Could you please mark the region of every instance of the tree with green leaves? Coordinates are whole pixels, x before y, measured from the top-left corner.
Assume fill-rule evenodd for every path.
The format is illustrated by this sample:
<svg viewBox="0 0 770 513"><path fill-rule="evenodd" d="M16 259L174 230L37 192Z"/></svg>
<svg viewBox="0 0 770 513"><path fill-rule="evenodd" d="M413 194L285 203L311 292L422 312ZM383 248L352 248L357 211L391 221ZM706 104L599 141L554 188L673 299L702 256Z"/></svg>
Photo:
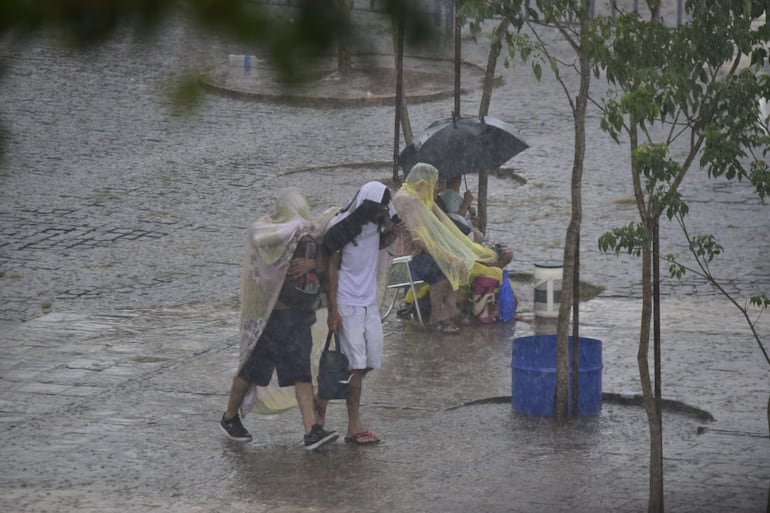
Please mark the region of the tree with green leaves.
<svg viewBox="0 0 770 513"><path fill-rule="evenodd" d="M579 255L580 191L585 145L585 110L590 100L603 112L602 128L618 143L627 136L631 153L631 174L640 221L605 234L598 243L604 251L627 252L642 257L642 296L638 364L650 434L650 465L649 512L663 512L662 424L661 411L662 386L660 377L659 260L667 259L672 276L681 276L687 269L675 255L660 255L658 239L661 215L678 221L701 275L728 296L745 317L766 359L768 353L755 329L756 316L769 306L767 294L758 294L742 302L731 297L709 270L708 264L722 249L712 235L690 236L684 222L688 209L678 189L688 170L699 167L712 177L750 181L761 199L770 191L770 175L765 157L769 146L767 119L760 119L759 100L770 97L770 80L758 71L767 61L766 41L770 40L770 27L756 21L766 8L766 2L687 2L686 11L692 21L677 27L666 26L660 18L660 1L648 1L649 19L642 19L637 12L625 13L612 3L613 16L592 16L590 2L548 2L465 2L466 8L475 12L477 23L496 15L508 20L513 30L505 34L511 62L518 58L532 61L532 71L539 80L543 66L549 67L565 91L575 122L575 143L572 180L572 216L565 241L563 283L557 338L557 363L556 420L566 419L567 333L571 305L574 339L579 340L577 311ZM571 63L557 59L539 34L538 28L556 29L574 51L575 59ZM590 96L590 75L601 77L603 73L612 88L607 98L600 102ZM563 78L563 70L573 70L579 76L578 94L572 94ZM650 328L655 334L654 382L649 368ZM672 158L674 146L682 159Z"/></svg>
<svg viewBox="0 0 770 513"><path fill-rule="evenodd" d="M501 21L493 33L492 52L499 52L499 47L505 42L508 50L505 62L508 67L518 60L531 61L532 71L539 80L542 76L544 66L551 71L563 90L574 119L574 142L571 181L571 215L565 238L563 253L563 271L562 289L557 329L556 392L554 418L561 424L569 418L569 337L572 336L574 359L579 353L579 322L578 307L580 294L579 273L579 245L582 216L582 183L586 146L585 127L591 80L598 63L589 49L602 43L607 30L607 20L590 17L590 1L570 2L537 1L533 5L522 0L487 2L465 1L462 8L472 18L471 27L474 34L479 33L481 23L493 17L502 17ZM574 52L574 61L561 61L541 37L544 30L555 30ZM577 415L578 388L577 383L579 365L576 360L573 364L573 415ZM564 69L578 76L577 91L564 78Z"/></svg>
<svg viewBox="0 0 770 513"><path fill-rule="evenodd" d="M202 27L263 51L269 60L287 79L295 78L308 59L333 54L338 43L368 38L365 30L350 21L350 0L299 0L291 2L292 16L278 16L275 9L265 3L246 0L225 0L214 2L207 0L104 0L98 2L87 0L43 0L35 2L24 0L6 0L0 4L0 35L15 40L43 31L56 30L65 45L84 46L101 43L119 27L132 26L139 33L149 33L159 28L167 17L183 13ZM393 19L401 17L405 20L405 36L408 41L424 41L433 34L432 26L425 13L419 11L414 3L403 0L383 0L377 3L383 14Z"/></svg>
<svg viewBox="0 0 770 513"><path fill-rule="evenodd" d="M603 251L626 252L642 258L642 304L638 359L645 408L651 435L650 485L649 512L664 511L662 455L660 312L660 259L669 260L671 276L681 276L686 270L675 255L661 255L659 240L660 221L664 213L669 220L676 219L683 230L690 251L708 281L725 291L708 271L708 264L721 250L713 235L690 236L684 221L689 209L679 188L690 169L699 168L711 177L750 182L761 199L770 192L770 170L764 157L770 147L770 140L759 111L759 100L770 96L770 81L759 71L768 58L765 44L770 38L770 26L752 23L766 12L767 2L694 2L686 2L688 22L675 28L667 27L659 17L659 2L647 2L651 16L646 21L633 13L622 13L617 17L613 37L599 57L609 83L618 88L604 101L602 128L618 142L622 136L628 138L631 157L631 172L639 221L613 230L600 237L599 246ZM767 309L767 294L757 294L742 305L730 298L744 314L766 359L767 353L748 314L748 308ZM651 328L653 337L654 382L650 373L649 358Z"/></svg>

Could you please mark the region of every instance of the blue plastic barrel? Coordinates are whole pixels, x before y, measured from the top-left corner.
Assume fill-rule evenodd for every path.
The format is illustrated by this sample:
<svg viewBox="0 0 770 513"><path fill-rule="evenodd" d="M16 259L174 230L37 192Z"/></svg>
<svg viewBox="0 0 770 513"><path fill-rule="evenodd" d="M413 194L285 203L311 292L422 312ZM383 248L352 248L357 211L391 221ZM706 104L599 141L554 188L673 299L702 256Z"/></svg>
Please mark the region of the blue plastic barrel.
<svg viewBox="0 0 770 513"><path fill-rule="evenodd" d="M537 416L551 417L554 412L556 381L556 335L537 335L515 338L513 342L511 366L512 370L512 409L517 412ZM601 340L579 337L579 366L578 385L579 389L578 408L578 416L598 415L601 411L602 391L602 345ZM569 337L569 363L570 367L569 390L569 410L572 415L572 358L573 348L572 337Z"/></svg>

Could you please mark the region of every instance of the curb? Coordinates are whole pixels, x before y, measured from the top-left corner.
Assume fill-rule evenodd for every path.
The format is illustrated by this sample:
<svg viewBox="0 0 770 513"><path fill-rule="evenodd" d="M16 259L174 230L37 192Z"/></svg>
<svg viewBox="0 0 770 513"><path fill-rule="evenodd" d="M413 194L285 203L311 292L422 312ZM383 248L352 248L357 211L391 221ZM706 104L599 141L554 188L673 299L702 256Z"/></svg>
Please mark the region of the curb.
<svg viewBox="0 0 770 513"><path fill-rule="evenodd" d="M241 56L231 55L226 65L210 68L199 79L201 86L213 93L229 98L244 100L269 102L302 107L331 107L336 108L378 106L395 106L395 85L393 94L379 95L368 93L353 97L334 96L334 93L326 96L308 94L260 91L256 89L242 88L224 85L212 77L218 71L226 71L232 68L241 68L252 69L256 57L247 55ZM450 89L441 89L426 93L414 93L404 92L405 99L412 104L426 103L454 97L454 87ZM486 70L478 64L463 60L462 66L473 69L480 75L475 81L478 85L473 88L461 87L460 94L465 95L482 87ZM447 63L447 69L444 74L450 77L454 77L453 60L448 58L417 56L403 56L408 59L436 63ZM358 54L357 58L393 57L392 55L380 54ZM242 66L236 66L231 63L240 62L249 63ZM496 75L494 87L498 87L499 75ZM382 68L382 66L370 66L370 68ZM306 84L312 84L311 80Z"/></svg>

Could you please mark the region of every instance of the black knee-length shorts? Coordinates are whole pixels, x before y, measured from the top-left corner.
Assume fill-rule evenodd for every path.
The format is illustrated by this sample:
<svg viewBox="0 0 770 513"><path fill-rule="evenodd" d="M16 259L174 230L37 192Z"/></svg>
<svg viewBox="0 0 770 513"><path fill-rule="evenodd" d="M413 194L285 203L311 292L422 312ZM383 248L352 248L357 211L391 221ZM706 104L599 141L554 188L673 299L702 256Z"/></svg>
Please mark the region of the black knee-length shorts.
<svg viewBox="0 0 770 513"><path fill-rule="evenodd" d="M312 348L311 326L315 321L315 313L289 309L273 311L255 348L239 373L239 377L258 386L265 386L270 382L274 369L277 373L279 386L284 387L291 386L298 382L312 382L311 365L310 360Z"/></svg>

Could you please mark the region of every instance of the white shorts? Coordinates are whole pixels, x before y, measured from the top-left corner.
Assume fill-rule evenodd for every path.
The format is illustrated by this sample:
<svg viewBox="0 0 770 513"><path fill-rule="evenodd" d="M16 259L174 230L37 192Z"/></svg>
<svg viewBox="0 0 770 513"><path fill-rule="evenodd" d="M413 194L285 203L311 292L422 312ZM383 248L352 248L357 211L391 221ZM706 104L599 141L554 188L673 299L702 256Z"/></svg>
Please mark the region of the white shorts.
<svg viewBox="0 0 770 513"><path fill-rule="evenodd" d="M384 337L381 319L378 306L375 304L368 307L363 307L344 305L338 305L338 311L342 321L339 336L341 350L348 357L350 369L356 370L373 369L381 368L382 364L383 344Z"/></svg>

